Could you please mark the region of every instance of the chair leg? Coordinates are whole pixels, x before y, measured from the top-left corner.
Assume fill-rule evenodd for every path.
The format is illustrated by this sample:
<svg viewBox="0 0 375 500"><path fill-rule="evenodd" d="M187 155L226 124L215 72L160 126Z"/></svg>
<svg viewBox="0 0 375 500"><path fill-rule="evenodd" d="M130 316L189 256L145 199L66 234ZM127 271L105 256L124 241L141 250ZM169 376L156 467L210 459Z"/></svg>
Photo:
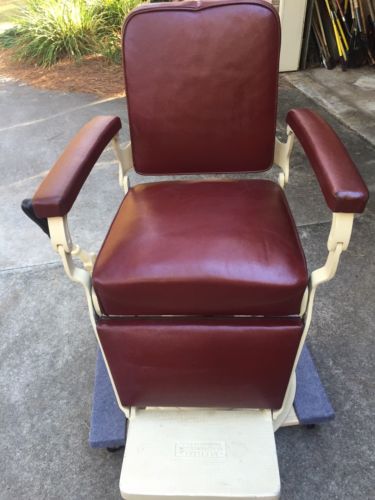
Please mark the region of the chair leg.
<svg viewBox="0 0 375 500"><path fill-rule="evenodd" d="M284 423L288 416L293 406L296 390L296 374L294 369L291 375L284 399L283 404L281 409L273 413L273 427L275 433L279 428Z"/></svg>
<svg viewBox="0 0 375 500"><path fill-rule="evenodd" d="M314 300L317 287L321 284L331 280L335 276L340 259L341 253L347 249L349 244L354 216L353 214L339 213L333 213L332 223L327 245L329 251L326 263L320 268L312 272L309 283L308 290L308 296L304 295L301 308L301 313L304 317L305 325L295 360L290 381L287 389L282 408L273 414L275 432L281 426L287 417L293 403L296 388L295 377L295 371L304 345L311 322Z"/></svg>

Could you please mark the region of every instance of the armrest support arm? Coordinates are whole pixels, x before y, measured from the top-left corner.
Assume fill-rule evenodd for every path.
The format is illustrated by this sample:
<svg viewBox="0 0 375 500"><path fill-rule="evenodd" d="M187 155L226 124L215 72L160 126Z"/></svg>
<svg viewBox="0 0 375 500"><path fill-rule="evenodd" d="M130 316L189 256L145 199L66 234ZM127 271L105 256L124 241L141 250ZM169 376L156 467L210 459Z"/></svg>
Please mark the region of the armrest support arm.
<svg viewBox="0 0 375 500"><path fill-rule="evenodd" d="M86 124L74 137L42 182L34 195L32 203L35 214L40 218L61 217L67 214L71 208L91 170L104 149L121 128L121 121L119 117L109 116L98 116Z"/></svg>
<svg viewBox="0 0 375 500"><path fill-rule="evenodd" d="M328 206L333 212L350 213L361 213L365 208L368 198L368 190L355 165L341 141L333 130L319 115L308 109L293 109L288 113L286 121L299 140L313 168Z"/></svg>

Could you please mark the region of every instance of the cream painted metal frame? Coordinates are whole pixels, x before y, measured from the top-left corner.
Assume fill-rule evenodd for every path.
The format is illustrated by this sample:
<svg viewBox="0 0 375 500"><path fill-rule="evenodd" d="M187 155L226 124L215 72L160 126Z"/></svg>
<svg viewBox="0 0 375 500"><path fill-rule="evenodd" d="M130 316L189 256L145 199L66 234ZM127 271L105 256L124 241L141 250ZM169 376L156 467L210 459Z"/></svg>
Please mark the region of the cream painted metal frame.
<svg viewBox="0 0 375 500"><path fill-rule="evenodd" d="M305 326L295 360L291 376L281 409L272 413L274 432L281 426L298 425L298 420L293 409L293 404L296 388L296 379L295 370L310 326L315 295L318 286L330 280L335 276L342 251L347 250L350 240L354 216L352 213L341 213L333 212L331 227L327 243L328 254L326 262L322 267L312 272L301 303L300 316L304 318ZM71 280L82 285L84 289L88 306L90 319L105 362L115 395L119 406L127 418L132 418L136 413L136 408L124 407L121 403L97 332L95 317L101 315L99 304L92 286L91 276L96 256L73 243L69 229L67 216L47 218L52 247L60 256L66 273ZM284 189L289 180L290 159L295 137L293 132L288 126L287 131L287 139L285 144L276 138L274 157L274 164L281 169L278 179L280 186ZM119 184L126 194L129 188L128 173L133 166L131 144L121 147L118 133L113 140L112 145L118 162L119 174ZM77 258L82 264L83 268L76 265Z"/></svg>

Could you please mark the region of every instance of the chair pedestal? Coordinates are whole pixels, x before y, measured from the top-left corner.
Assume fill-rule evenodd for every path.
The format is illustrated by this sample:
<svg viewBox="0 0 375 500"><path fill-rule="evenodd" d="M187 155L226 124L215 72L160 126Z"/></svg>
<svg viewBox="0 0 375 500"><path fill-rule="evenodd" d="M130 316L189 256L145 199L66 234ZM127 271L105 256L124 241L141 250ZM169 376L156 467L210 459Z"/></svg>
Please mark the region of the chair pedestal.
<svg viewBox="0 0 375 500"><path fill-rule="evenodd" d="M121 497L128 499L192 499L227 499L232 498L255 499L279 499L280 482L271 411L267 410L223 410L201 409L148 409L138 411L130 418L120 482Z"/></svg>

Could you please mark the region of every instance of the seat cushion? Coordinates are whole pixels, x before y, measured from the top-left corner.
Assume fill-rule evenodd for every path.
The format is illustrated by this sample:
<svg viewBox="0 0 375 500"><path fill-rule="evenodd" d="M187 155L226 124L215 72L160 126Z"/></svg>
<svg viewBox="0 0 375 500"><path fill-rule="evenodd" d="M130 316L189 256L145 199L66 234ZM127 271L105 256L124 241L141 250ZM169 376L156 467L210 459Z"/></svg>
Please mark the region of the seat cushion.
<svg viewBox="0 0 375 500"><path fill-rule="evenodd" d="M296 229L283 191L277 184L266 180L164 182L138 185L129 190L122 203L99 253L93 272L93 284L102 312L106 315L250 315L281 316L298 314L308 278L305 260Z"/></svg>

